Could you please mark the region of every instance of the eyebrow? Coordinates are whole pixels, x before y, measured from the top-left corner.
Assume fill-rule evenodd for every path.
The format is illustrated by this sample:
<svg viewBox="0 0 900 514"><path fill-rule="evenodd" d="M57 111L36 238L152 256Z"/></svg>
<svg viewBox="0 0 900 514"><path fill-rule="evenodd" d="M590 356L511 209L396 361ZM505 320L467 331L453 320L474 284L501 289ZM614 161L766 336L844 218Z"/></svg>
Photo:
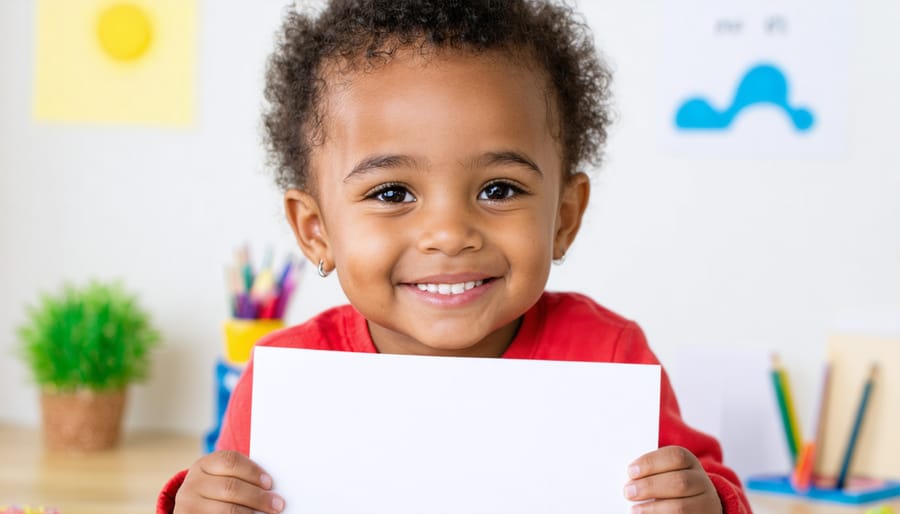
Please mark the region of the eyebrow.
<svg viewBox="0 0 900 514"><path fill-rule="evenodd" d="M522 165L536 172L542 179L544 174L538 165L524 154L520 152L512 150L495 152L488 152L478 157L473 163L479 166L484 167L494 165L513 164Z"/></svg>
<svg viewBox="0 0 900 514"><path fill-rule="evenodd" d="M342 181L346 182L357 176L361 175L374 170L407 167L415 167L416 163L415 159L409 156L397 154L386 154L382 155L377 155L366 157L355 165L347 176Z"/></svg>
<svg viewBox="0 0 900 514"><path fill-rule="evenodd" d="M345 183L356 177L375 170L407 167L411 168L417 166L417 160L411 156L399 154L380 154L366 157L357 163L343 180ZM543 179L544 174L538 165L524 154L513 150L504 150L506 151L487 152L470 161L470 167L486 167L495 165L514 164L523 166L535 172Z"/></svg>

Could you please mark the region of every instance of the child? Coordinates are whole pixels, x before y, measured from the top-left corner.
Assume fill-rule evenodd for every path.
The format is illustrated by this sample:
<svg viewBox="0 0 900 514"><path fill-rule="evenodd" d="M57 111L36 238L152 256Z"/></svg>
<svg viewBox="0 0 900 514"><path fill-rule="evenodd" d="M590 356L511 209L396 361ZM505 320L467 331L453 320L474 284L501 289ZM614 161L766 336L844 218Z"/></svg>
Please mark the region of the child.
<svg viewBox="0 0 900 514"><path fill-rule="evenodd" d="M574 241L589 198L589 179L578 170L598 162L606 134L609 73L595 53L590 34L569 8L544 0L333 0L317 18L290 12L268 70L266 130L289 220L301 249L324 277L334 270L352 306L333 308L309 321L266 338L263 345L362 352L642 363L657 363L639 327L578 294L543 292L552 260L561 260ZM633 512L745 513L751 511L735 474L722 465L718 442L684 425L668 380L663 374L659 450L638 457L623 474L623 495L637 502ZM216 451L171 480L159 498L158 512L281 512L285 502L272 491L273 478L248 458L250 405L253 367L249 365L233 394Z"/></svg>

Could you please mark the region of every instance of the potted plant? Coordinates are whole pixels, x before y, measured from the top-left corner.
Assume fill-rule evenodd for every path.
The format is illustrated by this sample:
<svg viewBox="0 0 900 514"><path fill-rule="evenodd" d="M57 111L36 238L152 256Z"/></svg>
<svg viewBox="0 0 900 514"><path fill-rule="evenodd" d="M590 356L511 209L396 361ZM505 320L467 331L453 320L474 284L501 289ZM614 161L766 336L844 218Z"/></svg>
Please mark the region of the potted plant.
<svg viewBox="0 0 900 514"><path fill-rule="evenodd" d="M149 370L150 351L159 341L158 332L151 326L148 314L138 305L136 297L126 292L119 283L95 282L79 287L67 285L56 295L44 294L36 306L28 306L26 322L18 329L21 353L41 391L42 421L45 445L50 449L86 451L110 448L118 444L127 388L130 383L146 379Z"/></svg>

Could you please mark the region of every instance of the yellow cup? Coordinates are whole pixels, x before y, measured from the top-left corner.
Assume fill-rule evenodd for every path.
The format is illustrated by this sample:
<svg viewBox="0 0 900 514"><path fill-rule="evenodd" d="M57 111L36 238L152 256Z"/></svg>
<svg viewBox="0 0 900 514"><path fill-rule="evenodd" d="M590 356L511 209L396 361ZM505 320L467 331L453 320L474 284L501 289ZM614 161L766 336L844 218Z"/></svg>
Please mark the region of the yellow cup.
<svg viewBox="0 0 900 514"><path fill-rule="evenodd" d="M225 342L225 355L227 360L234 364L246 364L250 359L252 348L261 338L274 331L284 327L284 322L279 319L229 319L224 322L223 327Z"/></svg>

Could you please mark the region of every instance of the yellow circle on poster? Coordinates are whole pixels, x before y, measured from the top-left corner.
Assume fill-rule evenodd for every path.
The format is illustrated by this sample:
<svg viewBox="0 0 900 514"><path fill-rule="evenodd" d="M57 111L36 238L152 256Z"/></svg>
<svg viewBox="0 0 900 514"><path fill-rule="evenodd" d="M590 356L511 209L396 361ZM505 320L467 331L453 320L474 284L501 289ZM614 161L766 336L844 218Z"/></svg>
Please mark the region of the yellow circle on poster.
<svg viewBox="0 0 900 514"><path fill-rule="evenodd" d="M117 60L126 61L136 60L146 52L150 45L152 38L152 25L149 17L145 11L136 5L125 3L117 3L104 10L100 15L97 27L98 35L101 46L108 55Z"/></svg>

